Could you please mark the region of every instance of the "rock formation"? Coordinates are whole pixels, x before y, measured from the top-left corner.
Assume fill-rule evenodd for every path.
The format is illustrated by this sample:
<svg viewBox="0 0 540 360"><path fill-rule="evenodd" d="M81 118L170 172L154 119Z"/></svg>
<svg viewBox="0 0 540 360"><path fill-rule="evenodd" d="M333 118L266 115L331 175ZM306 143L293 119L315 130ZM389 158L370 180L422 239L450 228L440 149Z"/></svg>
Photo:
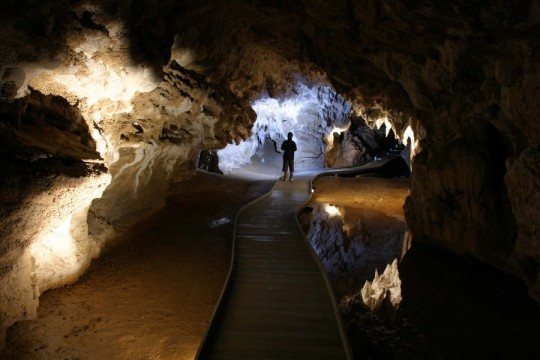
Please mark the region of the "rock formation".
<svg viewBox="0 0 540 360"><path fill-rule="evenodd" d="M376 269L373 282L366 281L360 292L351 296L344 298L340 304L341 311L354 311L355 308L364 307L364 312L368 312L377 313L381 308L386 301L392 310L384 315L390 317L395 314L402 299L401 294L401 281L399 277L398 264L397 258L392 263L387 265L383 273L379 275Z"/></svg>
<svg viewBox="0 0 540 360"><path fill-rule="evenodd" d="M191 177L200 149L214 150L251 138L256 115L250 104L264 94L278 100L295 86L293 80L299 73L309 79L322 79L371 126L387 124L404 143L409 142L412 159L412 192L406 204L407 222L416 240L430 242L457 253L472 256L523 279L531 290L531 295L540 301L538 219L540 214L539 171L540 104L536 96L540 83L539 46L540 1L536 0L450 1L337 0L333 1L160 0L72 1L5 0L0 7L0 75L1 183L0 236L0 329L34 314L40 292L74 280L113 234L160 206L169 180ZM74 255L61 255L68 250Z"/></svg>
<svg viewBox="0 0 540 360"><path fill-rule="evenodd" d="M252 129L253 135L238 146L231 144L218 152L220 160L220 168L226 173L246 163L259 162L271 167L279 174L282 164L280 146L287 137L287 132L292 132L298 149L295 155L295 169L300 170L325 166L325 155L333 144L334 133L344 131L349 127L350 121L351 105L327 85L321 79L311 80L296 76L285 90L280 95L280 100L271 98L266 92L251 104L257 115L257 120ZM270 146L270 151L263 151Z"/></svg>

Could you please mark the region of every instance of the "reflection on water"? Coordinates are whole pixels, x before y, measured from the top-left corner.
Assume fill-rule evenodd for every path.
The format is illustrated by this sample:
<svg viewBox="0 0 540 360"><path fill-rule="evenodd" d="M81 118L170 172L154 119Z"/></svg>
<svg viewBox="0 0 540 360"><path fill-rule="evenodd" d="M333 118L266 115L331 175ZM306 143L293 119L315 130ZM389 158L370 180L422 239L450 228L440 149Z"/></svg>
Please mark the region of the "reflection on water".
<svg viewBox="0 0 540 360"><path fill-rule="evenodd" d="M376 269L381 274L388 264L392 263L395 258L401 258L403 241L406 228L404 221L373 209L365 208L358 209L345 206L337 206L329 204L314 204L308 235L308 239L323 264L334 286L338 299L358 292L367 280L372 281Z"/></svg>

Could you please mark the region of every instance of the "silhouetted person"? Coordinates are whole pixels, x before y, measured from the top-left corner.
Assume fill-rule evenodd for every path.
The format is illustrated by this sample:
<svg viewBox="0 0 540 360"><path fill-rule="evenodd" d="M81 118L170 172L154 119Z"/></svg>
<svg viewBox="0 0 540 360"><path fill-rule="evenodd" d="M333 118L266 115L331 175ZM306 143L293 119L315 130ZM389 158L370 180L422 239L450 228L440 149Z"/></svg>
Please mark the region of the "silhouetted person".
<svg viewBox="0 0 540 360"><path fill-rule="evenodd" d="M286 180L293 181L294 165L294 152L297 150L296 143L292 140L293 136L292 132L289 132L287 136L289 138L282 143L281 150L284 150L283 157L283 165L282 170L284 174L281 180L288 181ZM287 177L288 170L290 175L291 176Z"/></svg>

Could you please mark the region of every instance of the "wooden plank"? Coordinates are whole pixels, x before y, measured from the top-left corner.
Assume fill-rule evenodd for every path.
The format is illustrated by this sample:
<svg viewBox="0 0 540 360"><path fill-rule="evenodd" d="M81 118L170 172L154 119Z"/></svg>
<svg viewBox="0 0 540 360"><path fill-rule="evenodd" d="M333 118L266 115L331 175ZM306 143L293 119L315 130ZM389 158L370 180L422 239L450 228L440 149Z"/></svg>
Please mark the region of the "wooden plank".
<svg viewBox="0 0 540 360"><path fill-rule="evenodd" d="M302 308L298 309L286 308L281 309L263 308L240 308L232 306L227 308L227 316L232 319L236 319L237 323L247 327L251 324L255 326L268 318L273 319L268 325L277 325L286 322L291 326L302 328L316 326L322 326L329 329L336 329L337 325L334 318L325 313L313 312L308 309Z"/></svg>
<svg viewBox="0 0 540 360"><path fill-rule="evenodd" d="M304 311L313 311L322 314L328 314L329 318L333 318L333 311L330 311L326 308L331 305L328 301L320 300L313 296L309 299L301 294L289 294L285 291L281 291L262 294L250 291L243 291L235 289L236 293L231 296L231 301L228 305L232 307L243 308L278 309L298 309Z"/></svg>
<svg viewBox="0 0 540 360"><path fill-rule="evenodd" d="M286 359L344 359L345 355L343 351L341 342L334 336L309 336L292 332L282 331L278 332L272 331L243 331L233 330L219 335L215 348L216 354L225 354L238 357L247 356L259 356L264 353L265 356Z"/></svg>
<svg viewBox="0 0 540 360"><path fill-rule="evenodd" d="M262 331L277 332L288 331L296 333L303 337L309 337L308 334L323 334L336 338L335 334L339 331L336 324L329 319L321 320L315 317L311 317L306 314L297 313L305 316L297 316L297 322L293 321L291 317L276 315L276 320L269 322L257 317L244 316L242 311L239 313L234 311L231 313L235 315L234 321L227 321L223 324L230 330ZM278 313L274 309L273 313Z"/></svg>

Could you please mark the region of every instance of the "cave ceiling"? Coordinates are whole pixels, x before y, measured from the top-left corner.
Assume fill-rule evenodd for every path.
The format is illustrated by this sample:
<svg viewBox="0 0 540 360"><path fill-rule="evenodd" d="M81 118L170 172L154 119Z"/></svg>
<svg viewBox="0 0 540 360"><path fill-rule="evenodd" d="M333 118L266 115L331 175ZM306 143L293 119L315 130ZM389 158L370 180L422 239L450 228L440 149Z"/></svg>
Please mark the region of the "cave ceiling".
<svg viewBox="0 0 540 360"><path fill-rule="evenodd" d="M437 110L458 92L464 96L483 84L487 71L500 73L499 82L517 82L524 69L516 65L525 56L533 56L537 50L530 36L538 21L536 1L465 2L461 1L286 1L167 1L6 1L2 6L2 39L0 65L3 71L2 99L9 100L19 95L37 73L67 66L78 66L90 59L114 67L138 66L152 69L157 84L164 74L164 67L174 60L205 78L215 87L221 104L235 102L222 116L229 116L248 105L245 101L266 90L279 93L291 72L300 71L313 76L324 74L338 91L353 101L375 111L379 109L418 117ZM36 90L65 97L74 102L76 94L34 83ZM101 43L89 54L81 44L91 38ZM252 114L246 119L238 115L234 120L247 127L254 118ZM518 38L519 47L507 45Z"/></svg>

